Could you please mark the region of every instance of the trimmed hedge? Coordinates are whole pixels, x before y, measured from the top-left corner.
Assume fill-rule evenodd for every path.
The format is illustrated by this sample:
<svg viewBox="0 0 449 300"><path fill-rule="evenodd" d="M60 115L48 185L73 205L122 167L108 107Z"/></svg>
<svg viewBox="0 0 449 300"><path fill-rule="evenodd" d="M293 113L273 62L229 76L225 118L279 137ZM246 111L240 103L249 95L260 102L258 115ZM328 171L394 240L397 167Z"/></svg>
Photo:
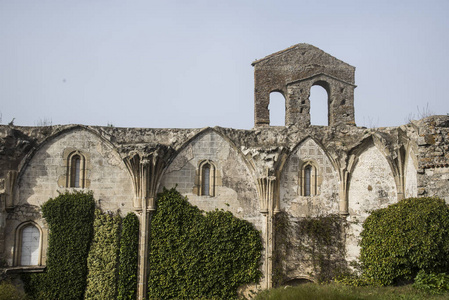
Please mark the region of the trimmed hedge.
<svg viewBox="0 0 449 300"><path fill-rule="evenodd" d="M115 299L117 290L117 267L119 251L119 238L121 220L120 216L107 213L102 213L99 209L95 210L94 231L93 239L87 260L88 270L87 283L85 299Z"/></svg>
<svg viewBox="0 0 449 300"><path fill-rule="evenodd" d="M86 287L87 265L87 258L90 244L92 239L94 214L95 205L92 193L84 193L80 192L70 193L66 192L53 199L49 199L42 207L43 216L48 224L49 230L49 243L47 255L47 272L42 274L33 274L30 276L24 276L27 293L37 299L83 299L84 293Z"/></svg>
<svg viewBox="0 0 449 300"><path fill-rule="evenodd" d="M411 198L403 200L384 209L380 209L372 212L363 225L363 230L361 234L361 253L360 258L364 272L364 276L382 285L387 285L404 282L412 281L420 270L429 273L443 273L449 271L449 209L444 200L433 198Z"/></svg>
<svg viewBox="0 0 449 300"><path fill-rule="evenodd" d="M235 218L231 213L217 210L205 214L195 206L190 205L187 200L174 189L166 190L158 197L158 208L152 220L150 232L149 275L148 290L150 299L167 299L171 298L186 299L204 298L209 299L230 299L237 298L237 288L245 284L257 283L261 277L261 273L259 269L262 247L260 234L249 222Z"/></svg>
<svg viewBox="0 0 449 300"><path fill-rule="evenodd" d="M136 299L137 293L138 256L139 236L139 220L135 213L129 212L123 220L122 225L122 229L120 245L120 258L119 269L118 292L117 300L124 300L126 299L131 300Z"/></svg>

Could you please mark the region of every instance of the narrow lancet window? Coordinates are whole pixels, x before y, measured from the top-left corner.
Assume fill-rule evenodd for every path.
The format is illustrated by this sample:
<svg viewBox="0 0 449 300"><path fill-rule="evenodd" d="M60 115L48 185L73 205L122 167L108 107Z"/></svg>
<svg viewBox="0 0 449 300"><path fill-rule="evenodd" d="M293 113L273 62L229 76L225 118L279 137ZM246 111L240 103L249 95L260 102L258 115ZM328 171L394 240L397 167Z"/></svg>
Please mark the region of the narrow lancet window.
<svg viewBox="0 0 449 300"><path fill-rule="evenodd" d="M202 195L209 196L210 196L210 166L209 164L205 164L202 168Z"/></svg>
<svg viewBox="0 0 449 300"><path fill-rule="evenodd" d="M312 172L312 168L309 164L304 170L304 196L310 196L311 194L311 182Z"/></svg>
<svg viewBox="0 0 449 300"><path fill-rule="evenodd" d="M81 159L79 155L75 155L72 157L72 161L71 168L72 166L71 179L71 187L78 188L80 187L80 181L81 163Z"/></svg>
<svg viewBox="0 0 449 300"><path fill-rule="evenodd" d="M216 172L217 172L214 163L208 160L200 162L198 169L198 196L208 196L213 197L215 196Z"/></svg>
<svg viewBox="0 0 449 300"><path fill-rule="evenodd" d="M299 185L301 190L300 193L303 196L311 197L309 196L315 196L319 194L319 190L318 183L320 182L319 177L318 170L316 166L313 162L305 162L301 168L300 181Z"/></svg>

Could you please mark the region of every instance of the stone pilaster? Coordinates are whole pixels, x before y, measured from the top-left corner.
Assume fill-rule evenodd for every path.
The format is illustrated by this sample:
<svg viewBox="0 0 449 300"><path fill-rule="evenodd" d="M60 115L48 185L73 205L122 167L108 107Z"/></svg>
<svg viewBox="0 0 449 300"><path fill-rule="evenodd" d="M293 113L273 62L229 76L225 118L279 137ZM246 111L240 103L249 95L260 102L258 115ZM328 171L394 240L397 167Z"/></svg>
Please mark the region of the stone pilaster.
<svg viewBox="0 0 449 300"><path fill-rule="evenodd" d="M149 235L152 215L156 209L156 205L155 201L160 179L173 153L172 149L168 147L160 146L155 148L146 148L131 152L131 154L125 158L125 162L132 176L135 195L134 205L140 213L139 253L138 272L138 294L137 298L141 300L145 299L147 294L148 270L149 268L148 263Z"/></svg>
<svg viewBox="0 0 449 300"><path fill-rule="evenodd" d="M260 200L260 211L263 215L265 219L265 233L263 237L265 252L264 254L263 271L265 277L264 288L268 289L272 287L273 260L274 244L274 233L275 235L273 220L276 213L279 212L279 204L278 183L275 176L266 176L268 177L258 178L257 183L258 192Z"/></svg>

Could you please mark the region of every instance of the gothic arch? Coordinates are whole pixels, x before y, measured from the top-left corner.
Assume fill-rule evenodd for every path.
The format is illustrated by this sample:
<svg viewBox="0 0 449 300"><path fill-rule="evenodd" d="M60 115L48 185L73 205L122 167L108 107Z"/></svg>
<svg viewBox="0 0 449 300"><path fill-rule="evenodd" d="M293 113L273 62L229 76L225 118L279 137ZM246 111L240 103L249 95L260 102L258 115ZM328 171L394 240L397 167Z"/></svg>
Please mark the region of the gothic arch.
<svg viewBox="0 0 449 300"><path fill-rule="evenodd" d="M253 161L247 158L247 157L235 143L235 142L222 132L219 127L212 128L210 127L206 127L189 139L184 142L181 147L178 148L171 161L172 162L176 157L180 153L184 150L195 140L199 137L208 133L213 132L217 134L226 141L227 141L231 148L238 153L241 158L244 162L255 182L257 181L257 168Z"/></svg>
<svg viewBox="0 0 449 300"><path fill-rule="evenodd" d="M339 199L339 195L334 191L338 191L339 181L339 174L337 169L333 160L323 146L312 137L308 136L298 143L288 155L280 173L280 209L286 211L296 217L301 217L318 215L320 210L325 208L338 214ZM310 176L307 178L307 168L310 168ZM306 189L308 185L309 189Z"/></svg>
<svg viewBox="0 0 449 300"><path fill-rule="evenodd" d="M49 198L56 197L59 192L74 188L89 189L95 192L97 200L104 206L115 210L119 208L125 212L133 206L129 205L132 186L132 180L121 155L115 146L101 135L96 129L82 126L69 126L49 137L37 146L27 157L22 165L16 187L21 190L15 197L15 205L29 204L39 206ZM79 157L79 186L72 185L71 167L72 159Z"/></svg>
<svg viewBox="0 0 449 300"><path fill-rule="evenodd" d="M259 202L256 181L252 172L240 151L219 132L213 129L208 129L203 131L178 150L174 158L167 167L160 179L159 189L176 187L179 192L187 197L190 203L206 211L217 209L228 210L242 218L254 218L259 216ZM208 172L209 186L205 187L205 172ZM209 194L205 193L204 188L208 189ZM204 166L210 166L206 171Z"/></svg>
<svg viewBox="0 0 449 300"><path fill-rule="evenodd" d="M17 183L19 183L24 171L27 167L29 163L39 150L49 143L53 142L54 140L63 135L72 131L79 130L85 130L93 134L101 140L108 145L121 157L120 153L115 145L98 132L92 128L88 126L80 125L69 125L61 129L45 139L31 150L22 160L19 165L19 170L17 179Z"/></svg>

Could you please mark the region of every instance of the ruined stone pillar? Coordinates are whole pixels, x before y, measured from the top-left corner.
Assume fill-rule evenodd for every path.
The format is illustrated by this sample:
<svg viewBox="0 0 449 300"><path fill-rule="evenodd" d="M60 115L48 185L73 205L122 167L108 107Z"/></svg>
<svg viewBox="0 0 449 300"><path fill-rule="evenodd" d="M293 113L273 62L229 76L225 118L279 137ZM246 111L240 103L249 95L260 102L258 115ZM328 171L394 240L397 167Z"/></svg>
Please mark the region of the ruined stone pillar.
<svg viewBox="0 0 449 300"><path fill-rule="evenodd" d="M137 295L138 299L145 299L147 292L147 284L148 254L147 247L149 241L148 238L149 221L150 217L145 205L142 209L140 216L139 241L139 246L138 269L138 288ZM146 199L142 199L142 203L146 203Z"/></svg>
<svg viewBox="0 0 449 300"><path fill-rule="evenodd" d="M140 212L139 245L138 276L138 288L137 299L141 300L145 299L147 295L148 273L149 267L148 263L149 237L152 215L156 209L156 205L155 201L160 179L167 164L170 159L173 152L171 148L159 145L155 148L146 148L135 151L124 160L132 176L135 190L135 206Z"/></svg>
<svg viewBox="0 0 449 300"><path fill-rule="evenodd" d="M340 199L339 208L339 212L341 215L345 215L349 214L348 193L348 183L349 173L345 170L340 170L340 194L339 192Z"/></svg>
<svg viewBox="0 0 449 300"><path fill-rule="evenodd" d="M268 176L257 179L257 185L260 201L260 212L264 215L266 228L264 236L264 245L265 251L264 256L263 271L265 278L264 288L268 289L272 287L273 260L274 242L274 227L273 220L275 215L279 210L279 196L277 192L277 181L275 176Z"/></svg>

